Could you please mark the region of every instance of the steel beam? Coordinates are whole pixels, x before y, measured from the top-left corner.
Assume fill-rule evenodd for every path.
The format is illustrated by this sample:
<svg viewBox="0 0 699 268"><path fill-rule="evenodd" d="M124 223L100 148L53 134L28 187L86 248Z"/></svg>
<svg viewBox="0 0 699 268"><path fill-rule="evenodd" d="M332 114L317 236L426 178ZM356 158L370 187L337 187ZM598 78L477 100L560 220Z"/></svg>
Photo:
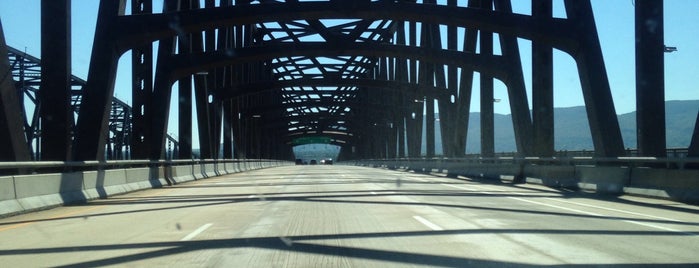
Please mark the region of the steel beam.
<svg viewBox="0 0 699 268"><path fill-rule="evenodd" d="M71 133L73 125L73 115L70 103L71 99L71 0L41 0L41 48L42 54L41 67L41 89L38 94L39 98L41 125L41 144L40 159L46 161L68 161L71 157Z"/></svg>
<svg viewBox="0 0 699 268"><path fill-rule="evenodd" d="M552 46L538 40L532 40L532 101L533 139L533 155L541 157L553 157L555 149L554 146L554 114L553 91L553 51ZM532 0L532 16L536 19L548 19L552 18L553 9L551 0Z"/></svg>
<svg viewBox="0 0 699 268"><path fill-rule="evenodd" d="M490 157L494 156L495 148L494 141L494 86L493 77L485 73L480 73L480 107L481 115L480 119L481 129L481 155L484 157ZM480 46L480 53L483 55L491 55L493 52L493 33L481 31L480 35L481 39Z"/></svg>
<svg viewBox="0 0 699 268"><path fill-rule="evenodd" d="M339 10L329 2L302 2L291 5L284 3L268 3L257 5L238 5L207 10L198 10L156 15L139 18L128 16L119 19L124 28L117 35L121 41L120 46L127 47L144 42L151 42L167 36L177 35L177 31L192 32L228 26L280 21L353 18L351 19L405 21L458 26L513 35L528 39L538 38L556 44L557 48L567 51L571 51L578 46L576 39L578 33L569 31L575 25L566 19L534 20L529 15L500 13L482 9L413 3L402 1L373 1L369 9L355 10ZM180 21L178 29L173 29L168 26L170 21Z"/></svg>
<svg viewBox="0 0 699 268"><path fill-rule="evenodd" d="M276 58L283 57L305 56L312 57L351 56L374 57L396 57L463 67L468 66L480 72L487 73L495 78L503 80L507 77L509 71L500 68L508 63L502 56L492 55L474 54L463 52L424 48L410 45L406 46L370 43L353 43L330 47L322 42L305 42L301 44L289 43L262 45L251 47L236 48L231 51L217 51L188 55L174 55L169 63L173 71L171 79L176 79L182 76L208 70L208 69L245 63L265 61Z"/></svg>
<svg viewBox="0 0 699 268"><path fill-rule="evenodd" d="M27 161L31 160L30 152L27 145L27 142L23 127L23 113L20 105L21 102L14 84L11 67L7 57L8 53L2 25L0 21L0 147L4 149L0 151L0 161Z"/></svg>
<svg viewBox="0 0 699 268"><path fill-rule="evenodd" d="M688 151L688 157L699 157L699 112L698 112L694 127L694 130L691 139Z"/></svg>
<svg viewBox="0 0 699 268"><path fill-rule="evenodd" d="M424 96L425 113L424 115L425 135L425 156L430 158L435 156L435 99L420 91L420 96ZM427 60L420 60L419 67L418 84L434 85L434 81L435 63ZM422 24L421 27L421 40L420 47L434 49L432 45L433 44L432 35L433 33L430 25Z"/></svg>
<svg viewBox="0 0 699 268"><path fill-rule="evenodd" d="M118 16L125 11L125 0L102 0L100 3L87 82L83 88L82 106L79 113L74 142L73 153L75 160L103 160L106 140L108 136L108 122L111 102L113 97L114 86L119 56L124 51L119 51L116 46L117 39L114 34L115 28L119 26L116 21Z"/></svg>
<svg viewBox="0 0 699 268"><path fill-rule="evenodd" d="M516 144L517 148L517 153L521 156L531 155L532 147L532 124L526 91L519 48L516 36L507 34L499 34L501 49L503 56L509 63L504 67L509 72L506 81L508 95ZM512 9L510 0L495 0L495 10L501 12L508 13L512 13Z"/></svg>
<svg viewBox="0 0 699 268"><path fill-rule="evenodd" d="M132 100L133 110L131 142L132 151L130 156L134 159L147 159L149 156L151 133L151 128L153 117L151 110L151 103L153 91L153 48L152 44L146 44L132 49ZM135 15L147 15L153 13L153 0L132 0L131 5L131 12Z"/></svg>
<svg viewBox="0 0 699 268"><path fill-rule="evenodd" d="M639 156L666 157L666 130L664 82L664 27L663 0L636 0L635 5L636 62L636 102L637 142Z"/></svg>
<svg viewBox="0 0 699 268"><path fill-rule="evenodd" d="M151 108L149 112L152 116L152 122L150 126L150 137L148 137L149 155L149 159L153 160L162 159L165 154L165 147L170 109L170 104L172 93L173 81L170 76L171 68L167 61L175 54L175 46L176 38L175 36L160 40L158 48L158 53L154 80L152 97L150 105ZM163 8L163 12L175 11L179 8L176 1L165 1Z"/></svg>
<svg viewBox="0 0 699 268"><path fill-rule="evenodd" d="M572 54L577 64L580 79L593 142L596 156L611 157L617 157L625 154L621 133L611 94L611 91L594 18L589 0L565 0L565 6L568 19L574 22L574 28L569 30L579 33L579 48Z"/></svg>

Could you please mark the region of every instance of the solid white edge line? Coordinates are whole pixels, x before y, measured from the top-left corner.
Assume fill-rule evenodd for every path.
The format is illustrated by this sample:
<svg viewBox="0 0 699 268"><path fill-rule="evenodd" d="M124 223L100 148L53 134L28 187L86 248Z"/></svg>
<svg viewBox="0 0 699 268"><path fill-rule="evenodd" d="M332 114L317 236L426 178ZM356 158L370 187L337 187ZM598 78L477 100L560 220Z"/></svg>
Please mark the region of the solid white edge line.
<svg viewBox="0 0 699 268"><path fill-rule="evenodd" d="M556 208L589 215L607 218L615 218L615 216L598 214L581 210L554 205L525 199L516 197L507 197L507 198L520 201L525 202ZM618 212L631 214L634 215L666 220L671 221L682 222L673 219L658 217L650 215L608 208L601 207L574 202L568 201L559 200L551 198L544 198L547 200L555 201L577 205L578 205ZM633 224L652 228L667 231L685 234L694 236L698 235L696 233L692 233L670 228L665 227L653 224L644 223L632 220L621 220L621 221ZM476 186L477 188L486 189L488 188Z"/></svg>
<svg viewBox="0 0 699 268"><path fill-rule="evenodd" d="M640 216L657 219L682 223L682 221L674 219L656 216L640 213L633 212L619 209L608 208L594 205L587 204L576 202L561 200L559 200L551 198L546 198L546 199L554 201L572 204L582 206L605 210L619 212L633 215Z"/></svg>
<svg viewBox="0 0 699 268"><path fill-rule="evenodd" d="M443 228L423 218L419 216L413 216L413 218L424 225L433 230L438 231L444 230Z"/></svg>
<svg viewBox="0 0 699 268"><path fill-rule="evenodd" d="M181 241L188 241L192 239L207 229L213 225L211 222L200 227L185 237L180 240Z"/></svg>
<svg viewBox="0 0 699 268"><path fill-rule="evenodd" d="M577 213L589 215L603 217L612 217L594 213L565 207L549 204L544 203L535 201L527 200L522 198L514 197L507 197L507 198L520 201L539 205L546 206L559 209L564 210L575 212Z"/></svg>
<svg viewBox="0 0 699 268"><path fill-rule="evenodd" d="M464 190L471 190L463 187L462 187L454 185L446 184L440 184L443 186L454 188Z"/></svg>

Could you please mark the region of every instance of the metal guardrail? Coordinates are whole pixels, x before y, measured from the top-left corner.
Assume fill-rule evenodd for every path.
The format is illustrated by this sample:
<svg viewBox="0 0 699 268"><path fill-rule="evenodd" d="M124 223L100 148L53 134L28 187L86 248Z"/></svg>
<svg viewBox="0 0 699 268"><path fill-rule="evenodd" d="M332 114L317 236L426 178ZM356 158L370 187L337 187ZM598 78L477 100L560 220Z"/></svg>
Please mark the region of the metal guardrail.
<svg viewBox="0 0 699 268"><path fill-rule="evenodd" d="M673 169L679 169L690 168L695 169L699 168L699 158L668 158L646 157L594 157L590 156L580 157L554 157L550 158L534 157L522 157L505 156L501 157L476 157L454 158L439 157L431 158L407 158L385 159L373 159L359 160L354 162L381 162L385 163L396 162L447 162L451 163L456 162L475 164L524 164L541 165L564 166L573 166L588 165L593 166L597 165L610 166L635 167L649 167Z"/></svg>
<svg viewBox="0 0 699 268"><path fill-rule="evenodd" d="M192 160L120 160L98 161L71 161L67 162L59 161L36 161L14 162L0 162L0 174L28 174L37 173L42 170L49 169L54 171L59 170L67 170L73 168L80 168L84 170L101 170L125 168L148 167L171 166L193 165L212 164L241 163L276 162L287 162L282 160L260 159L194 159Z"/></svg>

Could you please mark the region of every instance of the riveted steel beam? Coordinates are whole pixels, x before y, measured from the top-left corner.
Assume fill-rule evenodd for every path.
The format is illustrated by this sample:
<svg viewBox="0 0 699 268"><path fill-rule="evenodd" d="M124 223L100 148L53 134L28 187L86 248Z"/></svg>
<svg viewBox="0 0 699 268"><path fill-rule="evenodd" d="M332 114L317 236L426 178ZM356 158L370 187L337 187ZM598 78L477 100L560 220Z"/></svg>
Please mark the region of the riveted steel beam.
<svg viewBox="0 0 699 268"><path fill-rule="evenodd" d="M133 113L132 122L131 157L134 159L147 159L149 155L151 132L150 127L153 119L153 115L150 111L153 91L153 69L154 65L153 58L153 45L149 43L131 49L132 59L132 96ZM153 14L153 0L133 0L131 3L131 13L135 15L144 15Z"/></svg>

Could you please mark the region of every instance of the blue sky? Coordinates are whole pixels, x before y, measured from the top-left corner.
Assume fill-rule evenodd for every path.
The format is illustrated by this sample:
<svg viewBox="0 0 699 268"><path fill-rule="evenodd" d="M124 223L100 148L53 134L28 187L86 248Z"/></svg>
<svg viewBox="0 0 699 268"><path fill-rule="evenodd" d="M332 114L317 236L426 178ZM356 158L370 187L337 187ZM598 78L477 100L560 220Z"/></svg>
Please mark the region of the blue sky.
<svg viewBox="0 0 699 268"><path fill-rule="evenodd" d="M633 0L594 0L592 1L617 113L627 113L635 110L635 89ZM695 16L699 11L699 0L665 0L665 39L667 45L677 47L678 51L666 55L666 100L699 99L699 89L695 80L699 75L699 19ZM40 58L40 0L0 0L0 15L8 44ZM72 66L74 74L86 79L99 0L74 0L72 8L73 60ZM568 55L561 52L555 52L554 63L555 107L579 106L584 105L574 61ZM129 58L126 54L121 60L115 96L130 103L130 85ZM522 52L524 69L528 91L531 91L530 77L529 41L522 40L519 47ZM505 87L497 81L495 97L504 100L496 104L496 113L509 114ZM529 14L529 1L513 0L514 12ZM563 0L554 0L555 15L562 16ZM478 94L475 90L472 111L478 111Z"/></svg>

